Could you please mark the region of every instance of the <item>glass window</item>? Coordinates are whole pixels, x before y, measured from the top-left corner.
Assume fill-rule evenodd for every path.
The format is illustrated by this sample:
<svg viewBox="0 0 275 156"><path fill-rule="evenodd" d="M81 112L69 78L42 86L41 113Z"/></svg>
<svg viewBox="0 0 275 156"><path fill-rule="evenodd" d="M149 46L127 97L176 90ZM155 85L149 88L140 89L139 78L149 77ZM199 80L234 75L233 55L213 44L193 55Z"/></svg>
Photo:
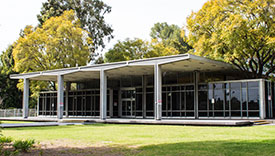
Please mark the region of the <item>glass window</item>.
<svg viewBox="0 0 275 156"><path fill-rule="evenodd" d="M146 110L153 110L154 108L154 94L152 93L147 93L146 96Z"/></svg>
<svg viewBox="0 0 275 156"><path fill-rule="evenodd" d="M222 89L223 88L223 84L221 83L215 83L217 84L213 84L215 90L216 89Z"/></svg>
<svg viewBox="0 0 275 156"><path fill-rule="evenodd" d="M186 109L189 110L194 110L194 92L186 92Z"/></svg>
<svg viewBox="0 0 275 156"><path fill-rule="evenodd" d="M199 91L198 96L199 97L198 100L198 106L199 110L207 110L207 99L208 101L207 91Z"/></svg>
<svg viewBox="0 0 275 156"><path fill-rule="evenodd" d="M259 81L254 81L256 82L248 82L248 88L257 87L259 87Z"/></svg>
<svg viewBox="0 0 275 156"><path fill-rule="evenodd" d="M186 108L185 103L186 105L185 100L185 92L181 92L181 110L186 110Z"/></svg>
<svg viewBox="0 0 275 156"><path fill-rule="evenodd" d="M225 102L225 110L229 110L230 109L229 104L230 106L230 99L231 101L230 96L230 91L231 90L227 89L225 91L225 99L226 97ZM226 116L227 116L227 115L226 114Z"/></svg>
<svg viewBox="0 0 275 156"><path fill-rule="evenodd" d="M205 84L201 85L198 85L198 89L201 90L207 90L207 85Z"/></svg>
<svg viewBox="0 0 275 156"><path fill-rule="evenodd" d="M178 86L173 86L172 89L172 91L176 91L180 90L180 87Z"/></svg>
<svg viewBox="0 0 275 156"><path fill-rule="evenodd" d="M172 93L172 110L180 110L180 93L179 92L176 92Z"/></svg>
<svg viewBox="0 0 275 156"><path fill-rule="evenodd" d="M213 109L212 105L213 107L213 101L214 103L213 98L213 91L214 90L210 89L209 88L208 93L209 107L210 111L211 110Z"/></svg>
<svg viewBox="0 0 275 156"><path fill-rule="evenodd" d="M136 102L136 110L142 110L142 94L136 94L136 100L135 98Z"/></svg>
<svg viewBox="0 0 275 156"><path fill-rule="evenodd" d="M213 84L209 84L208 86L209 90L212 89L213 89Z"/></svg>
<svg viewBox="0 0 275 156"><path fill-rule="evenodd" d="M194 90L194 85L188 85L187 87L186 85L186 90Z"/></svg>
<svg viewBox="0 0 275 156"><path fill-rule="evenodd" d="M236 89L240 89L241 85L240 87L241 83L237 82L233 82L235 83L230 83L231 87L231 89L238 88Z"/></svg>
<svg viewBox="0 0 275 156"><path fill-rule="evenodd" d="M224 108L223 109L224 99L224 90L214 90L214 97L215 101L214 108L216 110L223 110Z"/></svg>
<svg viewBox="0 0 275 156"><path fill-rule="evenodd" d="M240 110L241 106L240 108L241 104L240 106L241 102L241 98L240 89L240 85L239 88L231 88L231 110Z"/></svg>
<svg viewBox="0 0 275 156"><path fill-rule="evenodd" d="M229 89L229 83L225 83L224 86L225 89Z"/></svg>
<svg viewBox="0 0 275 156"><path fill-rule="evenodd" d="M242 88L242 110L247 110L247 88Z"/></svg>
<svg viewBox="0 0 275 156"><path fill-rule="evenodd" d="M248 91L248 110L259 110L259 90L257 89L253 89L249 88Z"/></svg>
<svg viewBox="0 0 275 156"><path fill-rule="evenodd" d="M162 111L166 111L166 93L162 93Z"/></svg>

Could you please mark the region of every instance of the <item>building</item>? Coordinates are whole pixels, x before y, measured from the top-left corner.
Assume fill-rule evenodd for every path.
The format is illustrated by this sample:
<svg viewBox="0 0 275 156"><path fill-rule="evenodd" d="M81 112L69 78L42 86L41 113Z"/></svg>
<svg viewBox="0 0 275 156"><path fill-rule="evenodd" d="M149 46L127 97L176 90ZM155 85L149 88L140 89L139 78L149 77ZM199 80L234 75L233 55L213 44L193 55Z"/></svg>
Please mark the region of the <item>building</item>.
<svg viewBox="0 0 275 156"><path fill-rule="evenodd" d="M41 92L38 102L38 116L57 116L58 120L64 117L82 117L97 118L104 120L111 118L149 118L159 120L172 118L181 119L247 119L262 119L274 117L274 86L270 81L263 79L245 79L242 73L231 65L226 63L188 54L161 57L146 59L111 63L45 71L10 75L11 79L24 79L23 117L28 118L29 88L29 80L50 81L58 81L58 91Z"/></svg>

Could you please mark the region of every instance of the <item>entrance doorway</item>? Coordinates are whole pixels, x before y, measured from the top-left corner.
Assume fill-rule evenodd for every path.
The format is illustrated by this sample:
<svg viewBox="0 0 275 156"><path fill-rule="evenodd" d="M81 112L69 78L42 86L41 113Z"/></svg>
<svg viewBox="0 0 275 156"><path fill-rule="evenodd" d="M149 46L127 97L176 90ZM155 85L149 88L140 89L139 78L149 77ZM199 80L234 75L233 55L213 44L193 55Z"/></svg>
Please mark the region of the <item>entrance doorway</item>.
<svg viewBox="0 0 275 156"><path fill-rule="evenodd" d="M121 91L121 95L122 111L122 116L125 117L134 118L136 115L136 110L135 95L136 93L135 88L123 88Z"/></svg>

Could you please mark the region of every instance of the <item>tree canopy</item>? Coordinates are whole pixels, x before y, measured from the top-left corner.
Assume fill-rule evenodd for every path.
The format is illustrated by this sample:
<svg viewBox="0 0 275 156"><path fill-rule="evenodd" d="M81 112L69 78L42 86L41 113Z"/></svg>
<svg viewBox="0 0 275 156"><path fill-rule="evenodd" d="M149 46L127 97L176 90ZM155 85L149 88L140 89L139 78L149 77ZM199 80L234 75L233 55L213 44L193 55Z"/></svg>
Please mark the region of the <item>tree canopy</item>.
<svg viewBox="0 0 275 156"><path fill-rule="evenodd" d="M151 28L151 32L150 35L153 41L151 42L154 43L161 43L163 46L171 48L174 48L179 51L180 54L185 53L189 51L190 49L194 49L188 43L187 37L186 37L184 29L182 29L178 26L173 24L170 25L165 22L161 23L157 23Z"/></svg>
<svg viewBox="0 0 275 156"><path fill-rule="evenodd" d="M112 34L113 30L110 25L109 25L105 22L104 15L107 14L111 12L111 7L107 5L103 2L100 0L47 0L43 5L40 13L37 17L41 25L47 20L52 17L58 16L62 15L64 11L73 10L75 11L76 15L80 21L80 26L84 29L89 32L89 37L92 38L93 42L93 48L92 46L90 50L92 57L94 54L94 50L99 48L100 47L106 47L104 42L107 38L108 42L111 38L113 38Z"/></svg>
<svg viewBox="0 0 275 156"><path fill-rule="evenodd" d="M80 21L75 17L74 11L70 10L71 11L65 11L61 16L57 17L52 17L45 22L42 26L35 29L31 26L27 26L21 34L21 37L17 41L15 46L13 50L13 55L15 63L14 70L21 73L39 71L56 69L61 68L74 67L78 65L82 66L87 64L89 60L89 46L93 43L87 32L80 27ZM39 91L44 88L49 88L55 90L55 83L51 82L50 85L48 83L36 81L32 81L30 88L33 93L32 96L36 96ZM18 85L21 90L23 86L22 80Z"/></svg>
<svg viewBox="0 0 275 156"><path fill-rule="evenodd" d="M18 82L18 80L13 80L9 79L9 75L12 74L13 74L17 73L12 70L14 66L14 61L12 55L13 46L11 45L4 51L3 51L0 57L1 66L0 67L0 108L8 108L12 107L14 108L18 108L22 107L22 93L18 90L16 86Z"/></svg>
<svg viewBox="0 0 275 156"><path fill-rule="evenodd" d="M115 44L113 48L112 48L105 54L105 58L107 62L111 62L124 61L129 60L140 59L144 58L144 55L148 52L149 48L149 47L148 43L140 39L135 38L137 39L130 40L129 38L124 41L117 41L119 42Z"/></svg>
<svg viewBox="0 0 275 156"><path fill-rule="evenodd" d="M118 41L118 43L114 45L114 47L109 50L105 55L106 58L105 61L110 62L114 62L121 61L138 59L156 57L162 56L175 55L188 52L192 47L188 43L187 38L183 29L176 25L169 25L165 22L163 23L157 23L151 28L151 32L150 34L151 38L151 42L148 42L141 39L136 39L130 40L129 38L124 41Z"/></svg>
<svg viewBox="0 0 275 156"><path fill-rule="evenodd" d="M57 17L53 17L48 20L43 24L41 28L34 29L30 26L27 26L24 30L24 36L20 37L17 41L15 48L14 46L13 54L15 62L15 71L20 72L28 72L46 70L62 68L73 67L77 65L87 65L89 58L89 45L93 43L87 32L80 28L80 24L79 20L75 17L74 13L71 9L71 11L65 11L61 16Z"/></svg>
<svg viewBox="0 0 275 156"><path fill-rule="evenodd" d="M190 42L196 50L196 54L232 63L233 64L246 73L252 73L253 77L258 78L264 77L267 78L275 71L275 66L274 62L275 58L275 37L274 39L275 31L275 27L274 16L275 12L274 5L274 0L210 0L204 4L204 6L197 12L193 12L187 19L188 26L187 26L190 32L189 37Z"/></svg>

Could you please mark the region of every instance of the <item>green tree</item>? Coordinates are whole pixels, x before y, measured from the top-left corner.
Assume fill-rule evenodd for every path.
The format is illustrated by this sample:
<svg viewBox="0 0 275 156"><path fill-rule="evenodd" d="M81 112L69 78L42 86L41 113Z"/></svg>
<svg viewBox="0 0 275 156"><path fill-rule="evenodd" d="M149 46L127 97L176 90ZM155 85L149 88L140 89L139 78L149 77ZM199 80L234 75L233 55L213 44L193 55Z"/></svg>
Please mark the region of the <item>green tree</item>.
<svg viewBox="0 0 275 156"><path fill-rule="evenodd" d="M248 75L252 74L256 78L268 77L274 73L275 69L275 51L274 53L275 45L275 27L274 17L275 13L274 4L275 0L210 0L204 4L204 5L198 12L194 12L187 18L188 28L190 32L189 37L190 42L194 47L198 55L206 56L212 58L232 63Z"/></svg>
<svg viewBox="0 0 275 156"><path fill-rule="evenodd" d="M171 46L168 46L161 42L159 42L155 39L152 39L151 43L150 44L150 50L143 56L146 58L158 57L162 56L177 55L181 53L175 48Z"/></svg>
<svg viewBox="0 0 275 156"><path fill-rule="evenodd" d="M180 54L185 53L189 51L190 49L194 49L189 45L185 33L184 29L182 29L178 26L173 24L171 25L169 25L165 22L161 23L156 23L151 29L150 37L154 40L153 43L157 43L156 42L160 43L164 46L168 48L168 47L173 48L179 51Z"/></svg>
<svg viewBox="0 0 275 156"><path fill-rule="evenodd" d="M61 68L74 67L78 65L82 66L87 64L89 60L89 47L92 43L92 39L88 36L88 32L87 32L80 27L80 22L75 16L74 11L70 10L71 11L65 11L61 16L57 17L52 17L45 22L42 26L34 30L31 26L27 26L24 30L21 37L17 40L16 45L14 48L13 53L15 64L14 68L16 72L20 72L21 73L39 71L57 69ZM49 84L40 82L32 81L31 89L34 93L38 93L42 88L49 87ZM18 85L19 88L23 88L22 82ZM52 83L53 90L55 88L54 82Z"/></svg>
<svg viewBox="0 0 275 156"><path fill-rule="evenodd" d="M92 58L95 55L94 50L99 48L100 47L105 47L104 40L107 39L108 41L114 37L110 34L112 34L113 30L110 25L106 24L104 17L106 13L107 14L111 12L111 7L107 5L103 2L100 0L47 0L43 5L41 11L39 15L37 15L39 21L41 25L48 19L51 17L58 16L62 15L64 11L69 10L73 10L76 12L76 16L80 19L81 28L82 28L89 32L90 39L91 37L93 41L93 46L90 50Z"/></svg>
<svg viewBox="0 0 275 156"><path fill-rule="evenodd" d="M1 64L0 69L0 108L4 109L13 107L14 108L21 108L22 106L22 93L16 86L18 82L18 80L13 80L9 79L9 75L11 74L15 74L17 73L12 70L14 66L14 60L12 56L12 54L13 46L11 45L4 51L3 51L0 57Z"/></svg>
<svg viewBox="0 0 275 156"><path fill-rule="evenodd" d="M136 39L138 38L132 40L128 39L124 40L126 41L117 41L119 42L115 44L114 47L109 50L105 55L106 62L114 62L130 60L140 59L144 58L144 56L149 50L149 44L146 42L140 39Z"/></svg>

